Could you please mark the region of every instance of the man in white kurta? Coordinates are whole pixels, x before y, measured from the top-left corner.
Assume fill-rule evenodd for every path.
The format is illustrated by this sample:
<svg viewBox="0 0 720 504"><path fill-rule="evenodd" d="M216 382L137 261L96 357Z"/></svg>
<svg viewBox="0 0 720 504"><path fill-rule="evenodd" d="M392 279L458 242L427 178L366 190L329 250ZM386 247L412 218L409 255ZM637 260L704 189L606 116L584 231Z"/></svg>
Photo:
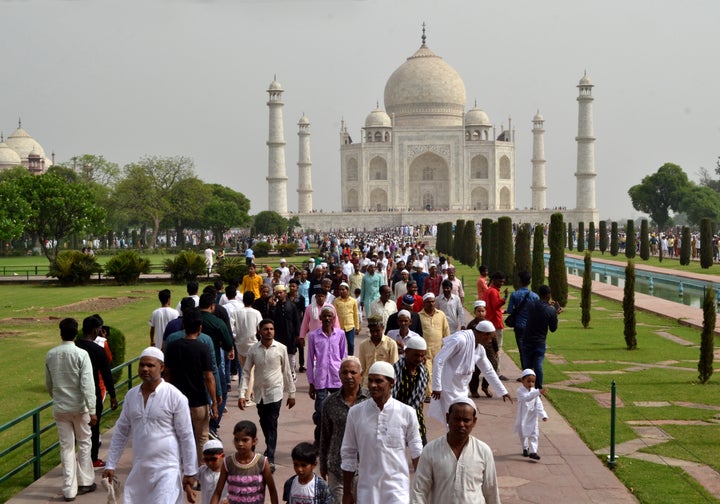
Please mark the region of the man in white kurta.
<svg viewBox="0 0 720 504"><path fill-rule="evenodd" d="M123 503L128 504L143 504L151 502L155 504L184 504L183 489L190 492L198 471L196 450L187 398L178 389L161 378L164 357L161 351L154 347L143 350L139 364L139 374L144 383L133 388L127 393L121 414L116 424L103 477L112 481L116 467L128 440L132 439L133 458L132 469L125 484Z"/></svg>
<svg viewBox="0 0 720 504"><path fill-rule="evenodd" d="M411 491L410 504L499 504L500 500L495 465L492 451L488 445L470 434L477 421L475 404L466 397L452 404L446 418L449 430L446 436L433 440L424 449L419 460Z"/></svg>
<svg viewBox="0 0 720 504"><path fill-rule="evenodd" d="M449 406L468 395L468 387L475 365L479 368L498 395L502 396L504 401L508 400L512 403L511 397L497 375L488 359L483 346L484 341L490 341L495 330L494 326L488 321L482 321L473 329L459 331L443 339L443 345L433 362L434 372L432 378L432 399L428 411L430 416L444 423Z"/></svg>
<svg viewBox="0 0 720 504"><path fill-rule="evenodd" d="M390 392L395 380L394 367L389 363L379 360L370 367L368 375L368 389L372 400L365 401L350 408L347 419L341 450L341 466L344 482L343 504L407 504L410 490L409 469L405 450L408 446L414 467L422 449L416 412L410 407L392 398ZM352 482L356 468L358 472L357 501L351 496Z"/></svg>

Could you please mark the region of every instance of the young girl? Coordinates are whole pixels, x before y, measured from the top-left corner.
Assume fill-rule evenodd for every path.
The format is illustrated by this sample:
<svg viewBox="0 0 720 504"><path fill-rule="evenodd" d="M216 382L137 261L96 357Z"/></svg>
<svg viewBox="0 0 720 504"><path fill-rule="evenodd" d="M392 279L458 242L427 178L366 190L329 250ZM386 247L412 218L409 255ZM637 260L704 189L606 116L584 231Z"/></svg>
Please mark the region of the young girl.
<svg viewBox="0 0 720 504"><path fill-rule="evenodd" d="M265 456L254 453L257 440L257 427L252 421L240 421L235 425L233 433L233 440L236 451L232 456L224 459L219 479L210 504L219 504L223 488L227 481L228 489L227 497L230 504L238 503L263 504L265 500L265 489L267 485L272 504L278 504L278 496L269 461Z"/></svg>
<svg viewBox="0 0 720 504"><path fill-rule="evenodd" d="M515 430L519 435L523 448L523 456L528 457L534 460L540 460L538 453L538 440L539 434L538 419L542 418L543 421L547 421L548 417L545 411L541 400L540 395L544 395L544 389L539 390L534 387L536 377L535 372L531 369L525 369L521 375L522 386L517 389L517 399L518 403Z"/></svg>

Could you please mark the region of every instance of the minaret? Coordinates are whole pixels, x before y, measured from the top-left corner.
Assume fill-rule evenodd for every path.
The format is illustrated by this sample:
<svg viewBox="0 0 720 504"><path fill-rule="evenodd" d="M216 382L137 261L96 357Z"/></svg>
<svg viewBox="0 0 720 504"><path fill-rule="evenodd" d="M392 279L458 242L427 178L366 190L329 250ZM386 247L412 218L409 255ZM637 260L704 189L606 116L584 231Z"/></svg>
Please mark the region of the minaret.
<svg viewBox="0 0 720 504"><path fill-rule="evenodd" d="M299 131L298 130L299 143L298 166L299 173L298 182L298 213L310 213L312 210L312 187L311 168L312 164L310 154L310 133L309 129L310 123L309 119L303 114L298 123Z"/></svg>
<svg viewBox="0 0 720 504"><path fill-rule="evenodd" d="M538 110L532 121L534 126L532 130L533 136L532 178L532 184L531 188L532 194L532 210L542 210L547 208L546 199L546 174L544 146L544 119Z"/></svg>
<svg viewBox="0 0 720 504"><path fill-rule="evenodd" d="M594 142L592 103L593 102L592 91L593 85L585 72L577 87L579 88L579 95L577 99L579 103L577 146L577 170L575 174L577 180L576 197L576 209L596 209L596 200L595 181L596 173L595 169Z"/></svg>
<svg viewBox="0 0 720 504"><path fill-rule="evenodd" d="M268 209L287 216L287 178L285 162L285 145L283 127L282 108L284 104L282 100L283 88L275 78L267 90L269 97L267 104L269 108L269 138L266 143L268 147L268 175L266 179L268 183Z"/></svg>

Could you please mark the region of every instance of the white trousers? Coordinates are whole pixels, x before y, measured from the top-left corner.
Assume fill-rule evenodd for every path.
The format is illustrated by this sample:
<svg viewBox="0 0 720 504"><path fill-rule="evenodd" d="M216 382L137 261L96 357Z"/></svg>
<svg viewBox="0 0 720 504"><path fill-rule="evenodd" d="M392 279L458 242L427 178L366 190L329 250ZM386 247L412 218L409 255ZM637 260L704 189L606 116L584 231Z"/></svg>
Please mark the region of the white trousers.
<svg viewBox="0 0 720 504"><path fill-rule="evenodd" d="M53 412L53 416L56 422L59 436L60 450L63 478L62 490L64 498L76 498L78 486L88 486L94 483L94 470L91 458L91 428L89 424L90 418L89 413L65 413ZM76 457L75 448L76 442L78 448Z"/></svg>
<svg viewBox="0 0 720 504"><path fill-rule="evenodd" d="M523 447L523 449L527 449L529 453L537 453L538 449L538 436L536 435L528 436L524 436L520 435L520 439Z"/></svg>

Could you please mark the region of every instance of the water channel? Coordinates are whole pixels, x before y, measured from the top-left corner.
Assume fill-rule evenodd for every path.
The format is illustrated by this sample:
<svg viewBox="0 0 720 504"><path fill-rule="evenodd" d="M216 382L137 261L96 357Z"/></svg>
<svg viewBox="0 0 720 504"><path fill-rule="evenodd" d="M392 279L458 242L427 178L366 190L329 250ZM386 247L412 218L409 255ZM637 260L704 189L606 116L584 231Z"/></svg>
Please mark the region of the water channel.
<svg viewBox="0 0 720 504"><path fill-rule="evenodd" d="M636 269L635 291L671 301L680 303L697 308L701 308L705 292L708 282L676 276L671 273L663 274ZM616 266L603 263L592 263L593 274L593 282L600 282L623 288L625 284L624 264ZM565 261L568 274L582 276L584 272L584 260L565 256ZM712 283L718 297L716 302L720 302L720 276L717 282Z"/></svg>

